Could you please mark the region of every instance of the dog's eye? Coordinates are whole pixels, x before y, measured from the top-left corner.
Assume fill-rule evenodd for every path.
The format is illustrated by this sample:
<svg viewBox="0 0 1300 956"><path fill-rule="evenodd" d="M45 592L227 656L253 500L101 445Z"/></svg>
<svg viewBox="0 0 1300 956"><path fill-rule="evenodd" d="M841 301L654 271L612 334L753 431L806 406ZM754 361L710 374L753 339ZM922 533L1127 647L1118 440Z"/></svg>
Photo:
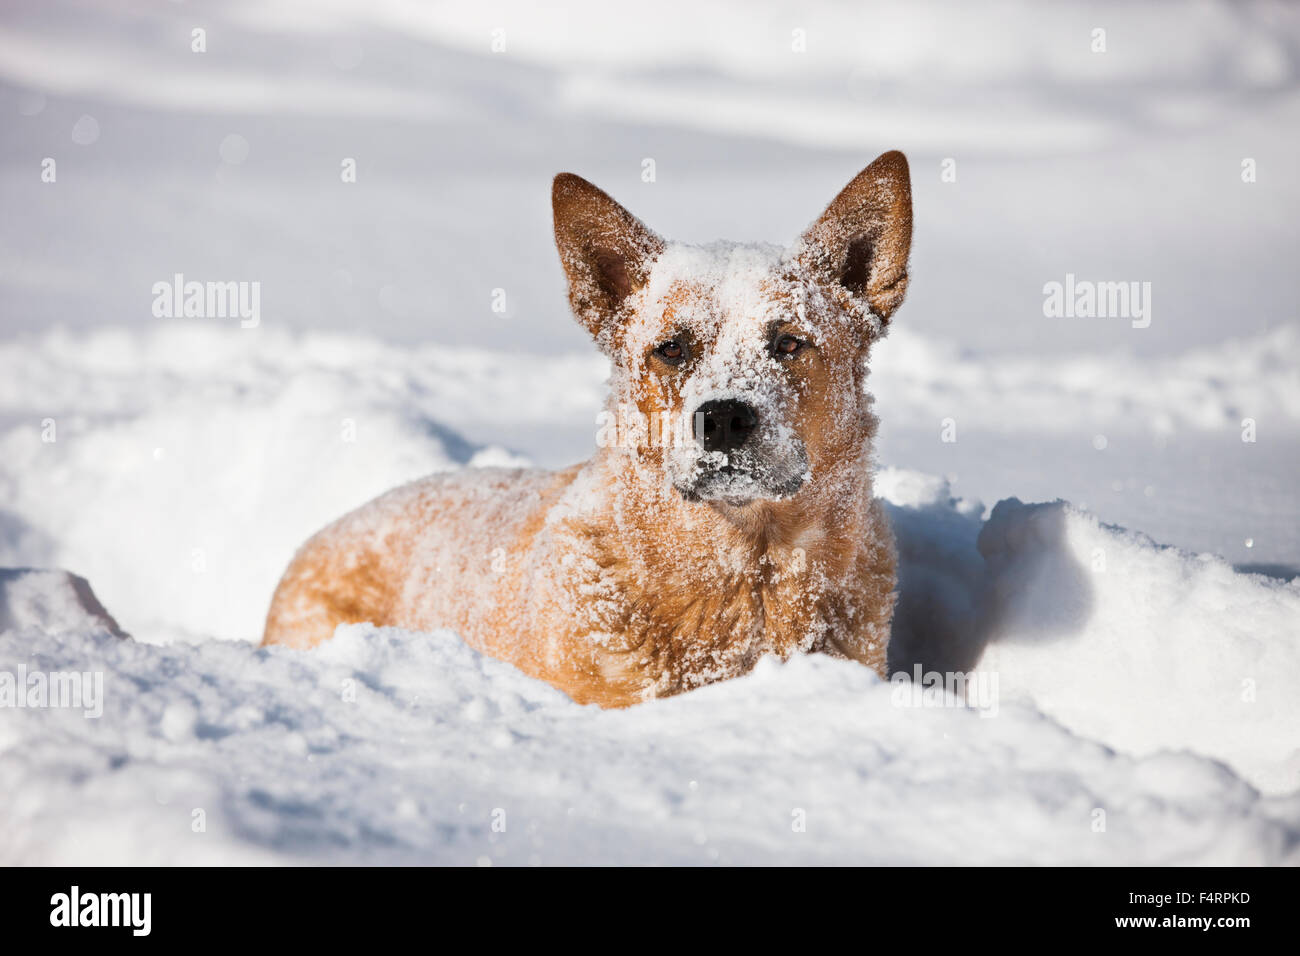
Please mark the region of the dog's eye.
<svg viewBox="0 0 1300 956"><path fill-rule="evenodd" d="M804 344L800 339L790 335L782 335L775 343L774 348L778 357L784 357L793 356L801 350Z"/></svg>
<svg viewBox="0 0 1300 956"><path fill-rule="evenodd" d="M687 355L685 346L677 340L670 340L659 345L654 351L657 356L670 365L677 365L684 361Z"/></svg>

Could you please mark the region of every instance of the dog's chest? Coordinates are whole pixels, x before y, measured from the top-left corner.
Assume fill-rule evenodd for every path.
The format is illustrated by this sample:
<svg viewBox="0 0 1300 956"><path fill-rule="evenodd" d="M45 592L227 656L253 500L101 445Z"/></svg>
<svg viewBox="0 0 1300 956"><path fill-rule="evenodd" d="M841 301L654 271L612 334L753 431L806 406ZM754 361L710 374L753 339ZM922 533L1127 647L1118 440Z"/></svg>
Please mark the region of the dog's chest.
<svg viewBox="0 0 1300 956"><path fill-rule="evenodd" d="M748 672L764 653L780 656L825 649L827 636L844 627L844 603L836 592L845 585L840 573L815 554L800 548L764 550L750 547L721 552L705 548L651 549L630 554L622 550L574 556L563 570L569 598L579 610L574 621L579 639L588 645L592 664L605 680L643 698L671 694Z"/></svg>

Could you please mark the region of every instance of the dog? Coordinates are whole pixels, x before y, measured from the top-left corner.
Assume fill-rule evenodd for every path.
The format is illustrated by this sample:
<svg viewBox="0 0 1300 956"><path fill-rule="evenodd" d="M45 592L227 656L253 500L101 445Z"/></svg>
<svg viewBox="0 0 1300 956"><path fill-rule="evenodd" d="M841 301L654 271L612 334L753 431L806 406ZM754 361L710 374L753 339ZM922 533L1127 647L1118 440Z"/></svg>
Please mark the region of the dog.
<svg viewBox="0 0 1300 956"><path fill-rule="evenodd" d="M323 529L301 547L276 588L262 642L307 649L331 637L339 623L364 622L421 630L452 628L474 647L558 688L580 703L619 708L745 674L763 656L818 652L862 662L883 677L895 597L896 555L892 532L872 487L872 442L878 425L866 387L869 347L885 333L906 292L912 227L909 170L903 153L889 151L861 171L790 248L726 243L693 246L665 241L600 189L572 173L555 177L552 193L555 238L573 312L611 362L610 391L594 458L562 471L478 469L434 475L390 491Z"/></svg>

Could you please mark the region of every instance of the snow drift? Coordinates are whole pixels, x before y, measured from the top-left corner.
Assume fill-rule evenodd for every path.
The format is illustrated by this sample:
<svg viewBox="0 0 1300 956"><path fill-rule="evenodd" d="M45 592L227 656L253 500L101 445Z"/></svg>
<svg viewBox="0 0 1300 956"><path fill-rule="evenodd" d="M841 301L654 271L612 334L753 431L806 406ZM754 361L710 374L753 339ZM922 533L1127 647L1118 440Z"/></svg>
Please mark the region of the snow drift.
<svg viewBox="0 0 1300 956"><path fill-rule="evenodd" d="M1026 505L1013 498L998 503L985 523L979 507L953 500L941 480L888 471L881 482L900 546L900 594L890 665L908 673L970 671L995 674L1001 700L1027 700L1077 733L1130 753L1149 754L1162 749L1185 749L1219 758L1259 788L1276 793L1300 788L1300 698L1293 679L1300 674L1300 579L1283 580L1238 572L1220 558L1157 545L1144 535L1109 526L1064 502Z"/></svg>
<svg viewBox="0 0 1300 956"><path fill-rule="evenodd" d="M105 712L97 721L67 709L22 710L0 724L6 784L0 803L4 863L260 863L265 862L472 863L1295 863L1300 842L1296 798L1265 798L1221 764L1191 754L1164 752L1137 760L1076 735L1028 705L1004 704L994 720L955 706L912 707L860 665L817 657L765 665L747 677L627 711L581 708L551 688L470 650L452 634L416 634L353 625L315 653L254 649L243 643L149 646L87 631L41 639L39 631L11 631L0 638L0 668L101 668L105 674Z"/></svg>

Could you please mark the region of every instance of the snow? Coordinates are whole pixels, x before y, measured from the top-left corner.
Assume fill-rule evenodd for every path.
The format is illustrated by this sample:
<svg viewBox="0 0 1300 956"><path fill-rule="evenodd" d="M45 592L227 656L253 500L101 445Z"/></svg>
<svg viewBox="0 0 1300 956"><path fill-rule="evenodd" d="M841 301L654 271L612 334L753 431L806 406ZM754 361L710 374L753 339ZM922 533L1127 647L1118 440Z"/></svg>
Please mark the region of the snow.
<svg viewBox="0 0 1300 956"><path fill-rule="evenodd" d="M1264 798L1222 765L1184 752L1130 758L1069 732L1030 706L1005 703L994 720L963 708L895 706L892 687L855 664L811 656L761 667L749 676L623 713L578 707L558 692L470 650L457 637L352 626L315 654L221 642L155 647L77 632L43 642L28 665L54 669L69 661L92 661L106 670L106 713L95 722L63 710L21 711L23 722L2 722L7 792L0 806L5 863L254 863L300 861L475 864L876 862L1296 863L1296 798ZM16 631L0 639L4 661L27 656L30 638Z"/></svg>
<svg viewBox="0 0 1300 956"><path fill-rule="evenodd" d="M889 513L899 540L901 600L891 648L891 664L902 671L979 672L997 676L998 700L1027 700L1071 730L1133 755L1181 749L1218 758L1262 791L1293 792L1300 781L1300 698L1288 676L1300 672L1300 577L1284 581L1262 575L1239 573L1219 557L1162 547L1144 535L1105 524L1065 502L1026 505L1013 498L999 502L984 522L979 505L954 499L945 483L928 476L890 470L879 477L878 490L892 505Z"/></svg>
<svg viewBox="0 0 1300 956"><path fill-rule="evenodd" d="M669 0L628 30L607 5L567 0L563 17L520 3L421 6L396 0L172 4L137 13L59 0L9 4L0 33L0 525L0 674L101 673L104 714L59 707L0 708L0 863L387 862L506 863L1300 863L1300 485L1300 335L1294 322L1298 13L1285 5L1200 3L1171 26L1164 3L1004 4L996 15L961 4L700 4ZM733 681L614 714L581 707L450 635L348 627L315 654L255 647L272 588L294 549L317 528L383 491L435 470L578 462L593 449L610 368L565 308L546 199L551 175L570 168L597 183L663 236L693 244L723 238L787 246L863 164L890 147L908 152L917 220L908 300L872 351L870 385L880 423L875 484L899 538L900 594L890 659L901 669L976 671L993 700L916 699L852 663L801 657ZM261 321L155 319L149 289L179 272L196 280L261 280ZM1151 323L1046 317L1042 289L1066 278L1151 282ZM210 33L207 55L188 49L198 14ZM58 158L58 184L38 182L45 156ZM1109 52L1087 52L1095 26L1107 28ZM342 158L358 158L357 184L339 182ZM1243 158L1258 160L1258 182L1241 182ZM806 30L808 53L791 54L793 29ZM495 28L506 30L507 52L489 52Z"/></svg>
<svg viewBox="0 0 1300 956"><path fill-rule="evenodd" d="M123 635L118 625L98 601L84 579L63 571L28 569L1 569L0 574L0 632L35 627L49 635L77 631L106 631L119 637Z"/></svg>

